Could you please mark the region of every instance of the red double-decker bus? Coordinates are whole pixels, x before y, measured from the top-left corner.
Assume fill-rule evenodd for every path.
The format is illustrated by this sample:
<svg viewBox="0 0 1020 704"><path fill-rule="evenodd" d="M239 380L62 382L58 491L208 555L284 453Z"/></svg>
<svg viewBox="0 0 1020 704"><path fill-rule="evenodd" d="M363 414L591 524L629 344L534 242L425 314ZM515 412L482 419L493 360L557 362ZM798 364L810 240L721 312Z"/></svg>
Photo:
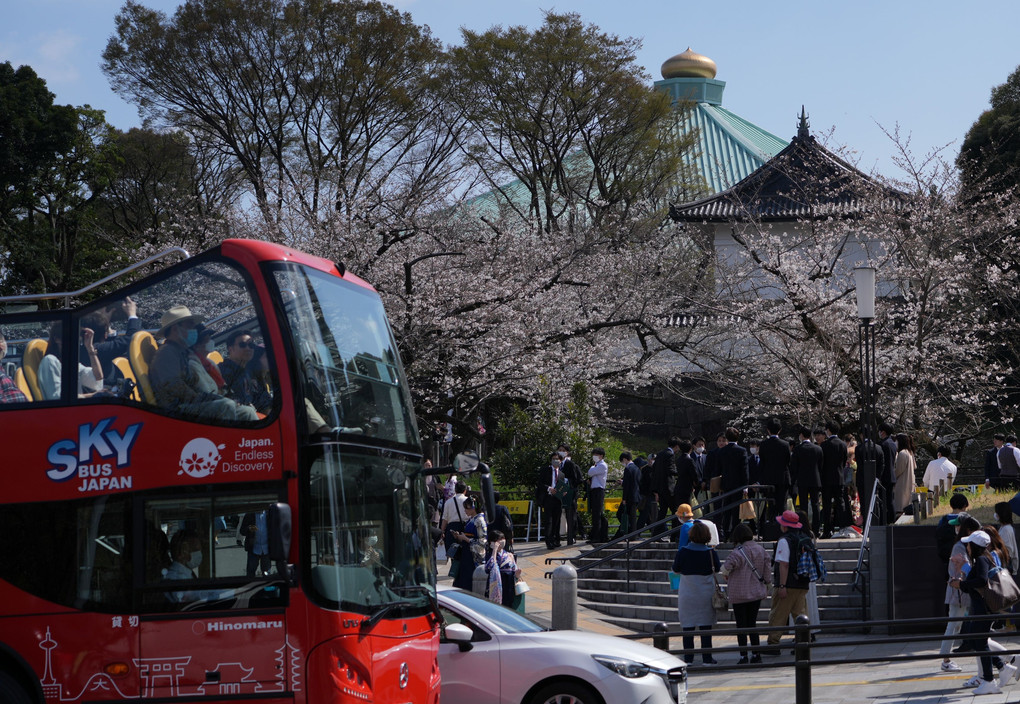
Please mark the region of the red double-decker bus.
<svg viewBox="0 0 1020 704"><path fill-rule="evenodd" d="M143 277L150 260L98 284L107 294L78 305L82 292L60 295L60 310L46 309L35 296L0 299L4 384L0 398L0 435L3 439L4 479L0 497L0 701L9 704L116 701L313 703L342 702L437 702L439 630L418 435L407 384L380 298L370 286L332 262L263 242L229 240L214 249Z"/></svg>

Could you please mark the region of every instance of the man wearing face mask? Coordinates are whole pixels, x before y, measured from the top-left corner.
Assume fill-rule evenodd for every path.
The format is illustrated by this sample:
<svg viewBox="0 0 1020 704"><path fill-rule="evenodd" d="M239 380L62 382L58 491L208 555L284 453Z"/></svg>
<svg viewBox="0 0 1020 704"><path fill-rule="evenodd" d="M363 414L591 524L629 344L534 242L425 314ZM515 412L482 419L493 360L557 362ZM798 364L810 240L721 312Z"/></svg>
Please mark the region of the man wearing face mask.
<svg viewBox="0 0 1020 704"><path fill-rule="evenodd" d="M177 531L170 542L170 549L173 562L166 572L164 579L168 581L187 580L196 579L197 575L194 571L199 568L203 560L203 554L201 550L201 540L194 530L185 528ZM175 591L167 593L167 597L171 602L182 603L200 600L206 598L202 592L196 591Z"/></svg>
<svg viewBox="0 0 1020 704"><path fill-rule="evenodd" d="M13 379L0 367L0 404L7 403L16 403L27 402L27 398L23 392L19 389ZM7 350L7 346L5 338L0 331L0 362L5 357Z"/></svg>
<svg viewBox="0 0 1020 704"><path fill-rule="evenodd" d="M693 450L689 455L695 466L696 475L700 478L699 484L695 488L694 495L695 503L700 503L707 498L708 478L705 474L706 457L705 450L705 439L699 436L694 438L693 443Z"/></svg>
<svg viewBox="0 0 1020 704"><path fill-rule="evenodd" d="M164 581L176 581L195 580L199 575L195 573L203 563L202 541L196 531L188 528L182 528L175 533L170 541L170 550L173 562L164 575ZM167 592L166 596L169 601L176 603L184 603L205 600L232 598L236 594L232 588L224 590L184 590Z"/></svg>
<svg viewBox="0 0 1020 704"><path fill-rule="evenodd" d="M198 343L197 325L203 321L203 316L193 315L187 307L177 304L163 314L158 335L164 337L165 341L154 355L149 371L150 382L158 405L166 409L179 412L183 415L230 420L236 420L244 415L236 402L213 393L201 390L198 378L188 364L195 355L191 348Z"/></svg>
<svg viewBox="0 0 1020 704"><path fill-rule="evenodd" d="M589 500L589 508L591 515L591 529L589 543L605 543L608 539L608 522L604 514L604 505L606 485L608 474L608 466L604 460L605 452L602 448L595 448L592 453L593 466L587 471L590 483Z"/></svg>

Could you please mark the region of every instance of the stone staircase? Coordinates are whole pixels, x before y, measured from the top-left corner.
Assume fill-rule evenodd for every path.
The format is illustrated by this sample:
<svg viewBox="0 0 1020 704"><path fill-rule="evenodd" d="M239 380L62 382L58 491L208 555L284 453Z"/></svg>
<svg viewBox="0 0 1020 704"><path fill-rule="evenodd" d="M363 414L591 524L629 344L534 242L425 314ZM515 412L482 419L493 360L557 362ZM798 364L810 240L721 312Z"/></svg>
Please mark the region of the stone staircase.
<svg viewBox="0 0 1020 704"><path fill-rule="evenodd" d="M578 596L585 606L604 615L603 620L614 625L638 632L652 632L656 623L676 624L677 618L677 600L675 591L671 589L668 576L676 550L675 544L654 543L636 550L630 556L630 591L627 590L627 557L620 555L609 562L578 574ZM816 583L820 618L824 621L861 621L861 593L852 589L853 571L856 566L861 543L857 540L819 540L819 550L828 571L826 582ZM606 556L600 551L591 556L584 552L571 562L578 568ZM717 548L721 561L725 561L730 549L727 544ZM720 627L734 627L731 610L727 619L720 620ZM769 601L766 597L759 618L767 617ZM771 556L774 543L762 543Z"/></svg>

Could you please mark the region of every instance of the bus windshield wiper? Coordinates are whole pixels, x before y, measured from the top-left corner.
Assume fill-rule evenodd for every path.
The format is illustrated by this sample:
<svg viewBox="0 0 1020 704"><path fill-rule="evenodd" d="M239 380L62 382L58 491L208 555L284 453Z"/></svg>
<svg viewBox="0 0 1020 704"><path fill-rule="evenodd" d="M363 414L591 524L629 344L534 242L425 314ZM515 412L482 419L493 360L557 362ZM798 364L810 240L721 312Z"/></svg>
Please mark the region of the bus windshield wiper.
<svg viewBox="0 0 1020 704"><path fill-rule="evenodd" d="M413 606L414 603L404 600L381 603L377 608L369 617L361 623L361 631L371 631L377 623L393 609Z"/></svg>
<svg viewBox="0 0 1020 704"><path fill-rule="evenodd" d="M446 622L440 610L437 595L425 585L409 584L405 585L391 587L392 590L400 592L418 592L422 593L427 597L439 624L442 625Z"/></svg>

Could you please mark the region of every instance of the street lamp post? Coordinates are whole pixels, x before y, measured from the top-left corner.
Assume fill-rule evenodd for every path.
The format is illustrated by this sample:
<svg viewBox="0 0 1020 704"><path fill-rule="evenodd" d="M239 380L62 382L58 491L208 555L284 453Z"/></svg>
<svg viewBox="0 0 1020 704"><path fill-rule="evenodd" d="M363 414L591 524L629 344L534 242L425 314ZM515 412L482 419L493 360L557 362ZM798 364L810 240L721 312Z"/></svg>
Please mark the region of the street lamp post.
<svg viewBox="0 0 1020 704"><path fill-rule="evenodd" d="M869 508L877 471L877 424L875 382L875 351L874 328L876 285L876 268L869 266L859 266L854 269L855 285L859 323L859 354L860 358L862 407L861 414L861 443L855 455L857 460L857 482L862 512ZM887 514L887 510L881 512L883 519Z"/></svg>

